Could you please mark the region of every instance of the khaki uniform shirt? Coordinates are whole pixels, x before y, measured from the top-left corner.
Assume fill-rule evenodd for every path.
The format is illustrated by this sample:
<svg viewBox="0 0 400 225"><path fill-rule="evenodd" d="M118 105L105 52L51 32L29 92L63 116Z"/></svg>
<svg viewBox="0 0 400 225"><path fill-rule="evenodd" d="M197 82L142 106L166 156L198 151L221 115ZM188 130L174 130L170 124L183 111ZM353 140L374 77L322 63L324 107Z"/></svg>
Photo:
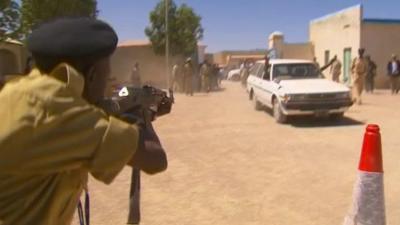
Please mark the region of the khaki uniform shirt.
<svg viewBox="0 0 400 225"><path fill-rule="evenodd" d="M336 60L335 61L331 66L331 71L330 71L332 75L337 76L341 74L341 69L342 65L341 65L340 61Z"/></svg>
<svg viewBox="0 0 400 225"><path fill-rule="evenodd" d="M184 77L187 78L191 78L193 75L193 69L191 64L187 63L184 65Z"/></svg>
<svg viewBox="0 0 400 225"><path fill-rule="evenodd" d="M352 63L352 73L356 75L365 75L367 71L368 67L368 63L366 59L364 58L360 58L358 57L354 59Z"/></svg>
<svg viewBox="0 0 400 225"><path fill-rule="evenodd" d="M211 73L210 68L210 66L206 64L203 64L200 69L200 75L203 77L207 78L209 77Z"/></svg>
<svg viewBox="0 0 400 225"><path fill-rule="evenodd" d="M43 75L37 70L33 70L28 76L10 81L0 93L0 205L0 224L59 225L70 224L80 195L87 182L89 172L94 178L108 184L113 180L131 158L138 146L138 129L134 126L107 115L101 110L87 103L82 97L84 82L83 77L71 67L65 64L60 66L49 75Z"/></svg>

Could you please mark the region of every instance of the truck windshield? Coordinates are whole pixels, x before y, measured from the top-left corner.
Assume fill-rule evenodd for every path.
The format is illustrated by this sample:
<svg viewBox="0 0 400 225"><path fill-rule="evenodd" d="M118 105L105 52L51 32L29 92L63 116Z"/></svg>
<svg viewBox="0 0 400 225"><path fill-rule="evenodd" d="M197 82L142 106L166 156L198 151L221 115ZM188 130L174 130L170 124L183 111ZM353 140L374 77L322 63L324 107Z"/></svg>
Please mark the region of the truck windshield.
<svg viewBox="0 0 400 225"><path fill-rule="evenodd" d="M282 64L274 65L273 70L273 75L274 79L278 78L282 80L289 79L303 79L318 78L322 78L322 76L320 73L318 68L314 64L310 63L303 63L301 64Z"/></svg>

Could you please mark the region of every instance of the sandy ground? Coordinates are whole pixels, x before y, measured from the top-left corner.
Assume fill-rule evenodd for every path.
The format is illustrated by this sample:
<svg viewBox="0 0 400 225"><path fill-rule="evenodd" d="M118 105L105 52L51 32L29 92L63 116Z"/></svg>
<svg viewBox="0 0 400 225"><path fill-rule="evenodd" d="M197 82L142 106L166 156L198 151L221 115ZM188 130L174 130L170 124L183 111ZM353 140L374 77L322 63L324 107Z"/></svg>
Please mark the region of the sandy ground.
<svg viewBox="0 0 400 225"><path fill-rule="evenodd" d="M158 119L155 124L164 145L168 152L169 166L167 171L159 175L142 177L142 225L284 225L293 224L320 225L341 225L352 200L352 190L355 179L365 125L369 123L378 123L381 127L384 159L387 224L400 224L400 151L399 147L400 139L400 96L391 96L387 91L379 91L372 95L364 95L364 105L353 107L346 115L346 119L339 123L305 118L295 119L284 125L277 124L267 112L254 110L251 102L247 100L247 94L238 83L225 82L223 91L208 94L198 94L193 97L178 95L171 115ZM92 179L90 180L92 225L126 224L130 178L130 169L126 168L109 187Z"/></svg>

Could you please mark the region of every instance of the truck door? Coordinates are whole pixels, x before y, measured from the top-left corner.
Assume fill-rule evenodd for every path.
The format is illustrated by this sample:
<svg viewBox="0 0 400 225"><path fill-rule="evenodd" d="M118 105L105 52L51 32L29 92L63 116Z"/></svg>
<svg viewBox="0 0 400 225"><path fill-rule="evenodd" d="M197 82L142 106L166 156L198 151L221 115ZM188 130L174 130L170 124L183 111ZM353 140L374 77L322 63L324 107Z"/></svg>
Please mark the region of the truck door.
<svg viewBox="0 0 400 225"><path fill-rule="evenodd" d="M258 63L256 63L251 69L249 73L251 73L250 74L247 81L248 90L249 92L251 88L253 89L254 93L255 94L257 95L258 94L258 90L259 80L257 76L258 72L260 68L260 64Z"/></svg>
<svg viewBox="0 0 400 225"><path fill-rule="evenodd" d="M262 91L262 100L263 104L270 106L271 105L272 91L273 85L271 79L271 67L267 68L265 68L265 65L262 65L262 67L260 71L258 71L262 74L260 74Z"/></svg>

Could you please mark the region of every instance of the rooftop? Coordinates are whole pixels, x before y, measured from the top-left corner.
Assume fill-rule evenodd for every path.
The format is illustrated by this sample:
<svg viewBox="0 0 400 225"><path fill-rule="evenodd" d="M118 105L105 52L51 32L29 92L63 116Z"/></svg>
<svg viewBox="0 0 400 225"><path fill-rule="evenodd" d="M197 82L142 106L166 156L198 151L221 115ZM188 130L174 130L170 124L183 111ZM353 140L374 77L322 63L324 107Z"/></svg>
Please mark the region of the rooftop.
<svg viewBox="0 0 400 225"><path fill-rule="evenodd" d="M118 43L118 47L122 47L135 46L144 46L151 45L151 42L148 40L129 40L125 41Z"/></svg>
<svg viewBox="0 0 400 225"><path fill-rule="evenodd" d="M362 10L362 7L364 7L360 4L347 8L343 9L339 11L334 12L318 18L311 20L310 23L315 23L323 21L328 19L338 14L346 12L351 10L358 9Z"/></svg>

